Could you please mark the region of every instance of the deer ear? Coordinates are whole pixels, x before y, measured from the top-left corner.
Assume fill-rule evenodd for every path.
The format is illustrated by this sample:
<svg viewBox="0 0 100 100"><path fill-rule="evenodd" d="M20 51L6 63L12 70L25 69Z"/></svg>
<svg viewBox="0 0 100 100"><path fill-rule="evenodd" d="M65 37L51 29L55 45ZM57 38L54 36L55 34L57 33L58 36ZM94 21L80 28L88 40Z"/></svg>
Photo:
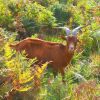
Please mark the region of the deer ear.
<svg viewBox="0 0 100 100"><path fill-rule="evenodd" d="M63 36L61 35L60 37L61 39L66 40L67 38L67 36Z"/></svg>

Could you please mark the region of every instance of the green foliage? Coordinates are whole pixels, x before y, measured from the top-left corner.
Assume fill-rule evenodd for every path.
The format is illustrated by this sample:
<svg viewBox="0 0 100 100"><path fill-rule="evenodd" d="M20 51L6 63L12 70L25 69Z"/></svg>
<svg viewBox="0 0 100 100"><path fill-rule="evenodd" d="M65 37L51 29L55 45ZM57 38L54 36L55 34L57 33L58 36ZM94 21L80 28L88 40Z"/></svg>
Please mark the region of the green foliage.
<svg viewBox="0 0 100 100"><path fill-rule="evenodd" d="M48 7L49 6L55 2L59 1L57 0L40 0L42 1L38 0L35 0L35 2L37 2L44 6Z"/></svg>
<svg viewBox="0 0 100 100"><path fill-rule="evenodd" d="M50 8L52 12L53 12L55 17L56 17L58 23L60 24L61 22L61 25L67 24L66 23L69 19L71 15L71 13L67 11L67 6L65 4L61 4L57 2L56 3L51 5Z"/></svg>
<svg viewBox="0 0 100 100"><path fill-rule="evenodd" d="M19 0L21 1L15 0L9 0L8 2L8 6L7 4L9 10L10 10L12 15L14 16L12 17L16 17L18 13L19 13L24 9L25 5L25 3L27 3L27 1L25 2L24 0Z"/></svg>
<svg viewBox="0 0 100 100"><path fill-rule="evenodd" d="M91 100L97 98L100 94L98 90L100 86L100 32L99 27L100 29L100 20L99 15L100 17L99 5L98 7L99 1L97 0L61 0L25 0L0 0L0 100L2 99L2 95L3 97L7 91L8 95L11 90L11 89L15 89L17 91L21 94L22 100L30 100L30 98L34 100L82 100L86 99L87 100ZM59 36L56 32L60 33L57 31L53 31L56 33L56 37L54 34L48 34L52 32L51 27L53 30L54 26L68 26L73 29L74 28L80 25L85 25L89 23L91 24L84 28L79 32L83 34L78 35L79 40L81 41L78 46L81 51L76 51L71 63L68 67L67 65L65 79L68 82L65 84L63 84L61 79L62 79L60 74L54 79L52 73L48 70L43 76L42 74L47 66L48 62L41 66L37 65L36 64L36 68L32 69L31 65L36 62L36 59L27 59L23 53L21 54L11 50L11 48L9 48L9 43L10 43L14 42L16 38L16 34L20 34L20 28L25 28L25 31L21 31L23 33L24 33L25 32L26 36L31 36L30 33L32 34L37 33L43 33L43 30L48 30L45 32L47 32L45 40L49 41L58 42L65 44L59 37ZM38 34L36 35L32 35L32 38L37 38ZM26 92L27 95L22 95ZM18 97L16 95L12 97ZM5 29L1 28L4 27ZM11 32L14 31L16 32Z"/></svg>
<svg viewBox="0 0 100 100"><path fill-rule="evenodd" d="M86 44L84 47L83 55L86 57L87 56L88 58L91 53L93 40L91 37L84 38L83 36L84 40L84 41Z"/></svg>
<svg viewBox="0 0 100 100"><path fill-rule="evenodd" d="M6 4L3 0L0 0L0 25L4 27L10 27L10 25L13 21L14 20L12 15L10 11L7 6L7 2Z"/></svg>
<svg viewBox="0 0 100 100"><path fill-rule="evenodd" d="M37 28L42 26L46 26L44 25L51 27L49 26L53 26L54 25L56 20L55 21L55 17L53 17L53 13L46 8L35 2L36 3L31 4L27 4L24 11L21 13L23 13L22 22L24 23L25 27L31 29L36 27Z"/></svg>
<svg viewBox="0 0 100 100"><path fill-rule="evenodd" d="M92 49L95 53L96 52L100 54L100 31L98 30L92 33L93 41Z"/></svg>
<svg viewBox="0 0 100 100"><path fill-rule="evenodd" d="M61 100L64 99L65 96L67 95L67 85L64 86L61 82L61 77L59 76L59 78L55 79L55 81L53 83L50 83L45 86L42 86L41 91L40 91L40 98L39 98L40 100L51 100L52 99L52 100ZM60 78L60 79L59 79Z"/></svg>

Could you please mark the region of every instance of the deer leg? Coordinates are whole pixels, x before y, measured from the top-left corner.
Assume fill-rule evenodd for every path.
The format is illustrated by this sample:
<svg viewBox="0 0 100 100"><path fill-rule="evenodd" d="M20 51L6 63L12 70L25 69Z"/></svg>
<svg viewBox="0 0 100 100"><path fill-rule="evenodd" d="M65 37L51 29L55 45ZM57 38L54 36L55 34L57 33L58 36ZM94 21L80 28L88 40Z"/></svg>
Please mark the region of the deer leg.
<svg viewBox="0 0 100 100"><path fill-rule="evenodd" d="M56 78L58 74L58 72L53 71L54 78Z"/></svg>
<svg viewBox="0 0 100 100"><path fill-rule="evenodd" d="M60 69L60 72L62 76L62 82L65 83L65 74L64 69Z"/></svg>

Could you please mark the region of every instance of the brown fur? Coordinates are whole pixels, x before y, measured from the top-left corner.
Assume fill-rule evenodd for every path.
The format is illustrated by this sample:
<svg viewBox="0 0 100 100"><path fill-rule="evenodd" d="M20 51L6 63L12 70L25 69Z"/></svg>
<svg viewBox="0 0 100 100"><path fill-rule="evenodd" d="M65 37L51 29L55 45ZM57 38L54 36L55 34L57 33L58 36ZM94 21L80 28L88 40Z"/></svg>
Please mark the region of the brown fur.
<svg viewBox="0 0 100 100"><path fill-rule="evenodd" d="M73 56L74 52L73 53L69 53L68 51L68 47L69 43L68 41L67 46L64 45L60 43L50 42L39 39L34 39L28 38L26 39L25 39L14 45L11 44L10 46L11 48L16 50L17 51L21 51L25 50L26 54L27 52L27 57L30 58L32 58L37 57L38 61L42 61L40 62L45 63L47 61L51 61L51 63L52 61L51 66L55 72L59 72L63 75L61 76L64 76L64 71L65 67L69 64ZM68 40L72 42L76 41L74 40L76 39L70 39Z"/></svg>

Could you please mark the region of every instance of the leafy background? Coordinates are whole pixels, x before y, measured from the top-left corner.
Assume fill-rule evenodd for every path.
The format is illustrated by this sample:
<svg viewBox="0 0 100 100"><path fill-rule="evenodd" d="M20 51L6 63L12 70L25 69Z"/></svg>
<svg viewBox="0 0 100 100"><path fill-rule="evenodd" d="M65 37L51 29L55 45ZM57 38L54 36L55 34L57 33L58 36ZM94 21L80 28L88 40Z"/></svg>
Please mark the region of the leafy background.
<svg viewBox="0 0 100 100"><path fill-rule="evenodd" d="M7 100L99 100L100 98L100 5L100 0L8 0L0 0L0 99ZM31 38L41 37L47 41L51 41L63 43L63 41L58 37L61 35L65 35L65 32L56 29L53 27L62 26L67 26L71 29L81 25L85 25L89 23L87 27L83 28L78 36L81 42L78 44L77 49L71 63L66 70L66 84L62 83L60 73L54 80L53 76L52 71L46 69L48 62L40 66L36 64L34 69L31 68L31 64L35 63L38 60L35 58L31 60L27 60L24 53L20 54L14 51L9 48L9 44L17 42L27 37L33 37Z"/></svg>

